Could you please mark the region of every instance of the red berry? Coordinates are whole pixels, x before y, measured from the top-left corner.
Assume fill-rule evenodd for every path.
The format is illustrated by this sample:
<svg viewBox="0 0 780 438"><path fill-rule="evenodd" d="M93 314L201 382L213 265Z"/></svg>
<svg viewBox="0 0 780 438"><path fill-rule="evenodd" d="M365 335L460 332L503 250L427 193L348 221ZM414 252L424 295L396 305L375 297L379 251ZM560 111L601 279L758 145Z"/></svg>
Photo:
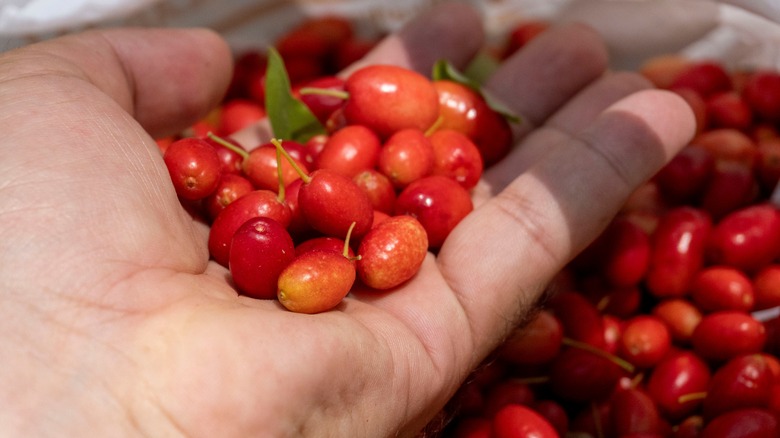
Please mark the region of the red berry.
<svg viewBox="0 0 780 438"><path fill-rule="evenodd" d="M690 291L691 299L705 312L711 312L721 310L733 310L750 311L754 308L755 294L751 280L740 270L727 266L710 266L699 272L694 279Z"/></svg>
<svg viewBox="0 0 780 438"><path fill-rule="evenodd" d="M679 74L669 87L674 88L683 88L685 87L693 89L706 98L714 93L732 90L732 84L730 75L725 69L723 65L718 62L712 61L700 61L692 64L682 71Z"/></svg>
<svg viewBox="0 0 780 438"><path fill-rule="evenodd" d="M354 176L353 180L366 194L370 200L374 209L391 215L394 211L396 196L395 188L389 178L377 170L373 169L369 169L361 172Z"/></svg>
<svg viewBox="0 0 780 438"><path fill-rule="evenodd" d="M685 350L670 355L664 358L651 370L646 385L647 392L654 401L663 415L675 421L679 420L695 412L701 404L704 396L698 396L707 390L711 376L708 364L691 351Z"/></svg>
<svg viewBox="0 0 780 438"><path fill-rule="evenodd" d="M776 122L780 121L780 73L773 71L758 71L751 75L744 85L743 92L744 98L758 117L769 122Z"/></svg>
<svg viewBox="0 0 780 438"><path fill-rule="evenodd" d="M324 124L333 113L335 111L343 106L344 102L343 98L331 96L323 93L313 93L309 94L304 94L299 96L300 100L304 103L320 122ZM325 76L313 79L300 86L329 90L344 91L344 80L336 76Z"/></svg>
<svg viewBox="0 0 780 438"><path fill-rule="evenodd" d="M767 406L771 397L773 378L767 361L759 354L747 354L732 358L716 370L713 374L707 390L707 394L702 407L705 419L711 419L728 411L743 408L755 407L760 408Z"/></svg>
<svg viewBox="0 0 780 438"><path fill-rule="evenodd" d="M525 382L519 379L505 379L497 383L489 388L486 393L482 414L488 417L492 417L499 411L509 404L514 404L527 406L531 406L535 400L535 395L533 389Z"/></svg>
<svg viewBox="0 0 780 438"><path fill-rule="evenodd" d="M493 418L493 438L558 438L557 432L547 420L530 408L515 404L510 404L501 409Z"/></svg>
<svg viewBox="0 0 780 438"><path fill-rule="evenodd" d="M650 244L650 236L637 223L625 218L615 218L599 238L602 252L601 264L601 273L609 285L617 287L626 287L638 285L645 276L649 267L651 251Z"/></svg>
<svg viewBox="0 0 780 438"><path fill-rule="evenodd" d="M233 236L237 229L247 220L257 217L267 217L273 219L284 227L290 223L290 209L286 204L279 201L276 193L266 190L255 190L237 199L228 205L214 220L209 231L208 248L213 259L223 266L228 266L230 247Z"/></svg>
<svg viewBox="0 0 780 438"><path fill-rule="evenodd" d="M239 175L243 172L243 161L244 157L238 152L230 149L207 135L208 136L202 138L214 147L220 159L222 166L222 172ZM230 144L236 149L243 152L245 148L233 139L228 137L223 139L221 139Z"/></svg>
<svg viewBox="0 0 780 438"><path fill-rule="evenodd" d="M210 219L213 221L230 203L254 190L254 188L250 181L242 176L231 173L223 173L217 186L213 193L203 200Z"/></svg>
<svg viewBox="0 0 780 438"><path fill-rule="evenodd" d="M199 138L183 138L172 143L166 150L163 158L177 195L184 199L191 200L197 200L205 198L213 192L219 183L222 171L220 161L216 151L211 145Z"/></svg>
<svg viewBox="0 0 780 438"><path fill-rule="evenodd" d="M562 350L560 354L553 360L549 368L550 388L555 395L563 400L574 402L585 402L603 399L613 392L623 374L623 369L614 361L604 356L583 349L570 347Z"/></svg>
<svg viewBox="0 0 780 438"><path fill-rule="evenodd" d="M767 335L764 325L750 314L742 311L718 311L704 316L692 333L691 341L694 351L706 360L715 361L724 361L740 355L761 352L765 344Z"/></svg>
<svg viewBox="0 0 780 438"><path fill-rule="evenodd" d="M244 295L261 299L274 299L277 294L277 283L279 275L282 271L293 259L295 255L293 242L284 226L272 219L265 217L256 217L247 221L238 228L231 241L229 259L229 269L236 288Z"/></svg>
<svg viewBox="0 0 780 438"><path fill-rule="evenodd" d="M708 115L708 119L711 128L731 128L741 130L746 130L752 125L753 119L752 109L740 93L733 90L715 93L708 97L706 101Z"/></svg>
<svg viewBox="0 0 780 438"><path fill-rule="evenodd" d="M335 252L343 255L344 246L345 240L329 236L318 236L305 240L297 245L296 245L295 250L296 256L299 256L305 252L314 250ZM347 257L354 257L355 255L350 246L348 249Z"/></svg>
<svg viewBox="0 0 780 438"><path fill-rule="evenodd" d="M438 175L432 175L415 181L408 185L397 197L395 207L395 215L409 215L418 219L427 232L430 248L440 248L446 238L459 222L474 209L470 194L462 186L452 179Z"/></svg>
<svg viewBox="0 0 780 438"><path fill-rule="evenodd" d="M556 401L549 399L536 401L531 408L547 420L555 429L558 433L558 437L565 437L569 428L569 418L568 414L562 405Z"/></svg>
<svg viewBox="0 0 780 438"><path fill-rule="evenodd" d="M541 364L551 361L560 351L563 338L563 325L553 313L547 310L540 310L530 322L515 330L502 344L496 353L501 359L515 364Z"/></svg>
<svg viewBox="0 0 780 438"><path fill-rule="evenodd" d="M700 208L709 213L713 220L717 221L727 214L747 205L755 199L758 194L758 183L754 175L752 166L744 162L723 159L717 162L699 201Z"/></svg>
<svg viewBox="0 0 780 438"><path fill-rule="evenodd" d="M342 238L346 236L354 221L355 225L351 235L359 239L369 231L373 222L373 206L364 191L354 183L352 179L327 169L318 169L307 176L299 190L298 197L299 208L311 227L326 235Z"/></svg>
<svg viewBox="0 0 780 438"><path fill-rule="evenodd" d="M390 289L398 286L411 279L419 270L427 254L428 242L424 228L417 220L409 216L394 216L385 220L372 229L363 237L357 252L360 258L357 262L358 274L363 283L372 288L382 290Z"/></svg>
<svg viewBox="0 0 780 438"><path fill-rule="evenodd" d="M758 408L746 408L727 412L715 418L706 425L702 430L699 438L774 438L780 435L780 425L776 415L764 409Z"/></svg>
<svg viewBox="0 0 780 438"><path fill-rule="evenodd" d="M510 56L522 48L532 40L550 27L550 23L543 20L526 20L516 24L511 28L505 50L501 57L505 58Z"/></svg>
<svg viewBox="0 0 780 438"><path fill-rule="evenodd" d="M711 232L707 247L707 258L710 263L731 266L751 273L756 272L769 264L780 255L780 211L776 206L766 203L761 203L748 206L730 213L718 222Z"/></svg>
<svg viewBox="0 0 780 438"><path fill-rule="evenodd" d="M292 260L278 276L278 300L287 309L295 312L312 314L327 311L337 306L349 292L356 279L356 274L354 262L342 253L326 250L319 250L315 249L303 252Z"/></svg>
<svg viewBox="0 0 780 438"><path fill-rule="evenodd" d="M615 392L610 399L611 406L610 413L611 430L618 436L623 437L645 434L653 434L660 433L662 420L657 407L651 397L649 397L645 391L635 388L630 388L626 389L620 389Z"/></svg>
<svg viewBox="0 0 780 438"><path fill-rule="evenodd" d="M489 166L496 163L508 153L511 147L512 139L512 134L510 126L505 117L492 109L477 91L463 84L448 80L437 80L432 83L438 94L439 100L440 124L437 129L444 130L454 130L466 135L477 147L482 158L483 166Z"/></svg>
<svg viewBox="0 0 780 438"><path fill-rule="evenodd" d="M672 339L680 344L687 345L689 342L694 330L701 320L703 315L700 309L687 299L683 298L669 298L658 302L651 310L651 314L661 319L669 329Z"/></svg>
<svg viewBox="0 0 780 438"><path fill-rule="evenodd" d="M377 167L380 172L390 179L396 188L404 188L414 181L427 176L433 172L435 159L434 150L430 140L425 136L424 132L418 129L402 129L391 135L382 146L378 161Z"/></svg>
<svg viewBox="0 0 780 438"><path fill-rule="evenodd" d="M655 365L667 354L671 347L671 337L665 324L659 318L649 315L638 315L625 322L619 350L619 355L634 365L641 368L649 368Z"/></svg>
<svg viewBox="0 0 780 438"><path fill-rule="evenodd" d="M780 138L761 139L757 143L757 158L755 170L756 177L764 192L768 193L774 190L780 180Z"/></svg>
<svg viewBox="0 0 780 438"><path fill-rule="evenodd" d="M243 164L246 177L250 180L257 189L263 189L278 192L280 183L279 170L279 162L277 158L276 146L271 143L264 143L251 151ZM281 159L281 183L287 186L300 177L300 173L285 159ZM308 169L305 165L302 160L293 158L296 164L304 173L308 173Z"/></svg>
<svg viewBox="0 0 780 438"><path fill-rule="evenodd" d="M364 125L377 133L380 137L385 138L402 129L412 128L425 131L433 125L439 115L438 95L430 80L417 72L400 67L388 65L371 65L355 71L346 79L345 90L350 94L342 109L348 124Z"/></svg>
<svg viewBox="0 0 780 438"><path fill-rule="evenodd" d="M429 136L434 154L433 174L446 176L452 178L468 190L476 186L482 175L484 165L481 154L478 148L466 135L454 130L438 129Z"/></svg>
<svg viewBox="0 0 780 438"><path fill-rule="evenodd" d="M329 169L349 178L353 177L363 171L375 168L379 160L382 147L379 137L366 127L359 125L351 125L334 132L327 140L322 149L317 155L315 167L319 169Z"/></svg>
<svg viewBox="0 0 780 438"><path fill-rule="evenodd" d="M547 304L562 325L564 336L604 349L606 345L604 337L604 329L602 316L596 306L587 300L584 296L577 292L568 290L558 292L552 296Z"/></svg>
<svg viewBox="0 0 780 438"><path fill-rule="evenodd" d="M219 124L217 130L218 135L223 136L229 136L265 118L266 114L265 109L257 102L246 99L232 99L222 105L220 113Z"/></svg>
<svg viewBox="0 0 780 438"><path fill-rule="evenodd" d="M691 141L691 145L704 148L710 152L716 162L723 161L723 160L740 162L750 167L755 163L757 152L755 142L746 134L740 130L729 128L720 128L706 131L698 135Z"/></svg>
<svg viewBox="0 0 780 438"><path fill-rule="evenodd" d="M780 264L773 263L765 267L756 273L752 280L755 299L755 310L762 310L780 306Z"/></svg>
<svg viewBox="0 0 780 438"><path fill-rule="evenodd" d="M650 293L658 298L681 296L686 294L694 277L704 263L704 255L705 245L709 236L711 227L711 220L708 214L697 208L682 206L669 211L661 217L658 225L652 236L652 248L646 280L646 284Z"/></svg>
<svg viewBox="0 0 780 438"><path fill-rule="evenodd" d="M701 194L709 181L714 170L715 161L711 151L694 143L685 147L676 155L657 173L654 179L659 189L667 199L676 204L697 202Z"/></svg>

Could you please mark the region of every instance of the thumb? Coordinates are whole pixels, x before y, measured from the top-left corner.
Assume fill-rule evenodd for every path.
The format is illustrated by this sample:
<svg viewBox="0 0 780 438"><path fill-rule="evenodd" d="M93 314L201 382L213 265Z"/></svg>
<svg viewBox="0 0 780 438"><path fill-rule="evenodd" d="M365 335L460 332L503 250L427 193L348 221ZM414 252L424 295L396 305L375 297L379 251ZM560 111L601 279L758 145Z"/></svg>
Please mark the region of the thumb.
<svg viewBox="0 0 780 438"><path fill-rule="evenodd" d="M224 41L212 31L201 29L112 29L90 31L47 41L8 52L4 68L0 69L0 78L18 78L14 82L17 91L26 85L28 100L39 98L39 102L52 102L52 96L62 95L62 89L74 89L73 79L89 82L117 103L140 123L143 128L153 136L162 136L179 131L204 115L217 104L224 94L232 74L232 62L230 50ZM41 76L48 76L47 81L40 81Z"/></svg>

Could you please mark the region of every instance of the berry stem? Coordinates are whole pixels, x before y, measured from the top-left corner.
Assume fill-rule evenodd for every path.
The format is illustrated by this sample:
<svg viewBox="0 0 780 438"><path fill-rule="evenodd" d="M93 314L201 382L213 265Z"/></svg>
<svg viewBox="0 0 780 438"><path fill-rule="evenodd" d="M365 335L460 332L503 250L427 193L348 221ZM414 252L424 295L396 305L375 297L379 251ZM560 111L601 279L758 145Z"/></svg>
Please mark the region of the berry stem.
<svg viewBox="0 0 780 438"><path fill-rule="evenodd" d="M356 223L354 220L350 225L348 230L344 241L343 252L344 257L351 261L356 261L361 259L360 255L353 257L349 257L349 246L351 235L353 230L356 225Z"/></svg>
<svg viewBox="0 0 780 438"><path fill-rule="evenodd" d="M568 346L582 349L605 358L613 362L631 374L635 371L635 367L630 363L623 359L607 352L590 344L572 339L565 336L562 341L563 344Z"/></svg>
<svg viewBox="0 0 780 438"><path fill-rule="evenodd" d="M248 152L242 149L237 147L229 142L211 132L210 131L207 135L208 138L214 141L228 149L236 153L242 157L242 161L244 161L248 158L249 154Z"/></svg>
<svg viewBox="0 0 780 438"><path fill-rule="evenodd" d="M311 181L311 177L304 172L301 168L283 147L282 145L282 141L274 138L275 139L271 139L271 143L276 147L278 153L285 157L285 158L299 175L306 185ZM280 168L282 166L277 166Z"/></svg>
<svg viewBox="0 0 780 438"><path fill-rule="evenodd" d="M443 124L444 120L443 116L439 116L434 122L424 133L424 137L429 137Z"/></svg>
<svg viewBox="0 0 780 438"><path fill-rule="evenodd" d="M281 203L283 203L285 199L285 192L286 188L284 183L282 169L281 170L282 158L280 148L276 148L277 175L278 179L278 191L277 200Z"/></svg>
<svg viewBox="0 0 780 438"><path fill-rule="evenodd" d="M320 95L334 97L346 100L349 98L349 93L345 91L339 90L330 89L313 87L303 87L298 91L302 95L312 94L315 95Z"/></svg>
<svg viewBox="0 0 780 438"><path fill-rule="evenodd" d="M704 399L707 395L707 392L703 391L701 392L696 392L685 394L680 396L677 401L681 404L684 403L691 401Z"/></svg>

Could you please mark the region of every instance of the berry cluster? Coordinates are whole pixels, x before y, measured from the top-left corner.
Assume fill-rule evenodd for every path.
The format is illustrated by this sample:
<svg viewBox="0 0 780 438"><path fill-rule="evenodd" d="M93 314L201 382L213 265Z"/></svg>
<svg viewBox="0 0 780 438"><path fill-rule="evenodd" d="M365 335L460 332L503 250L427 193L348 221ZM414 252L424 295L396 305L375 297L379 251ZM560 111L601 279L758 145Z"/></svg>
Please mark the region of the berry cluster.
<svg viewBox="0 0 780 438"><path fill-rule="evenodd" d="M393 65L371 65L356 70L346 78L330 75L292 82L286 64L291 58L272 48L263 64L262 113L268 117L276 139L247 149L221 130L173 139L163 146L163 157L180 200L192 211L205 217L210 225L208 246L212 259L229 269L234 286L241 294L260 299L278 299L283 306L295 312L316 313L334 308L355 287L389 291L415 276L429 251L435 252L458 222L473 210L470 191L480 179L485 166L499 161L512 145L509 116L493 108L479 88L442 60L430 77ZM333 22L323 19L300 29L320 29ZM222 118L227 105L239 98L231 96L222 107ZM322 58L310 53L307 59L322 63ZM289 45L293 39L288 35L282 39Z"/></svg>
<svg viewBox="0 0 780 438"><path fill-rule="evenodd" d="M780 178L780 73L773 71L731 71L718 61L695 61L675 55L649 59L639 71L658 87L676 92L689 103L697 118L698 132L689 145L632 196L604 232L561 272L538 312L514 332L462 386L439 421L447 420L444 435L460 438L525 437L743 438L780 436L780 209L772 199ZM539 32L539 22L524 24L513 33L510 48Z"/></svg>
<svg viewBox="0 0 780 438"><path fill-rule="evenodd" d="M689 103L698 121L698 135L658 174L635 192L600 237L561 272L538 309L464 383L447 407L425 432L427 436L479 437L708 438L774 437L780 435L780 213L771 199L780 178L780 73L772 71L730 71L716 61L694 61L674 55L650 59L639 71L658 87L674 91ZM511 145L510 115L491 104L476 86L445 63L439 63L430 78L392 66L365 67L342 79L334 73L364 53L373 42L356 42L345 21L329 17L310 20L278 40L276 54L247 53L237 58L234 82L222 106L180 138L159 141L181 203L210 224L209 249L214 260L228 268L239 292L260 299L276 299L291 311L313 313L331 309L355 288L390 290L413 277L428 252L436 252L453 226L472 209L469 193L487 167L503 159ZM488 48L498 61L516 51L549 26L544 22L519 23L501 48ZM233 131L268 116L277 140L247 148L230 138Z"/></svg>

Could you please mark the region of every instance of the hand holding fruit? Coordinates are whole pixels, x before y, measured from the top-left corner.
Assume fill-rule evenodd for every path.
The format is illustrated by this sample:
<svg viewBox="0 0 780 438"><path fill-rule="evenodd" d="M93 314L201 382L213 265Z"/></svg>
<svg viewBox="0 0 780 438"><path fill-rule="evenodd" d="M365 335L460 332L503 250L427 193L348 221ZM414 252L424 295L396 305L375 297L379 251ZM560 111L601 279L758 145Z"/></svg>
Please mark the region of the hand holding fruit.
<svg viewBox="0 0 780 438"><path fill-rule="evenodd" d="M2 294L0 396L5 407L0 423L6 435L79 435L108 436L136 432L149 435L234 436L272 435L410 436L423 427L452 395L467 374L532 307L554 274L604 228L625 198L687 142L693 131L693 117L681 99L667 92L652 91L634 74L605 74L605 51L595 33L574 24L547 33L509 58L486 85L523 117L516 148L485 172L473 192L474 211L465 217L444 241L436 257L428 253L415 277L393 292L354 292L337 310L309 316L282 310L279 302L237 295L225 267L208 260L208 229L181 207L164 162L152 138L179 131L212 109L228 85L230 56L225 44L210 32L191 30L114 30L70 36L4 55L0 66L0 126L7 137L2 146L0 193L0 290ZM461 4L445 3L379 44L361 63L391 63L427 73L440 57L462 67L480 46L479 17Z"/></svg>

